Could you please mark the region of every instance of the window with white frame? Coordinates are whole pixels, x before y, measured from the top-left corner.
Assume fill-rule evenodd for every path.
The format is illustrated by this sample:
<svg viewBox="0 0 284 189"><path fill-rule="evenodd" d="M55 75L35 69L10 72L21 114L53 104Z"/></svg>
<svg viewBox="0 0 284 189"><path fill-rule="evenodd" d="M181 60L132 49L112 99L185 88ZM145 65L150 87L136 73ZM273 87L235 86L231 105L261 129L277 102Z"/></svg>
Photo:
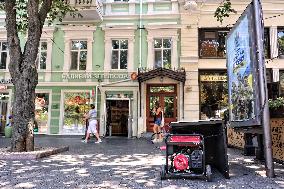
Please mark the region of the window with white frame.
<svg viewBox="0 0 284 189"><path fill-rule="evenodd" d="M171 67L171 56L172 40L169 38L158 38L154 39L154 68L158 68L160 67L170 69Z"/></svg>
<svg viewBox="0 0 284 189"><path fill-rule="evenodd" d="M38 55L36 60L37 66L38 69L41 70L45 70L46 68L47 52L47 42L45 41L41 41L39 45Z"/></svg>
<svg viewBox="0 0 284 189"><path fill-rule="evenodd" d="M71 42L71 65L70 70L86 70L87 56L87 41L75 40Z"/></svg>
<svg viewBox="0 0 284 189"><path fill-rule="evenodd" d="M111 69L127 69L128 50L128 40L123 39L121 40L112 40L112 56L111 65Z"/></svg>
<svg viewBox="0 0 284 189"><path fill-rule="evenodd" d="M7 67L8 51L8 46L7 42L2 42L4 41L0 42L0 69L6 69Z"/></svg>

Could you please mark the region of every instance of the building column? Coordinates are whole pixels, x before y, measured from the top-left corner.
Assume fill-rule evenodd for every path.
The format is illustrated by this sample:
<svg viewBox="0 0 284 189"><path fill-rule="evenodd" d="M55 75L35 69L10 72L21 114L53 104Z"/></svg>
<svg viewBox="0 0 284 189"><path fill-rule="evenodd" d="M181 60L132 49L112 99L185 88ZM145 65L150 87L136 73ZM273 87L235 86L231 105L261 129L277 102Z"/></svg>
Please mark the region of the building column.
<svg viewBox="0 0 284 189"><path fill-rule="evenodd" d="M183 97L184 99L183 93L184 95L184 87L182 82L180 82L179 85L179 116L178 114L179 120L183 120L184 118L184 105L183 101L184 103Z"/></svg>
<svg viewBox="0 0 284 189"><path fill-rule="evenodd" d="M270 27L270 46L271 50L270 52L271 58L274 58L278 56L278 33L277 26L274 26Z"/></svg>
<svg viewBox="0 0 284 189"><path fill-rule="evenodd" d="M86 71L88 72L92 71L92 67L93 59L92 60L93 55L92 50L94 40L92 39L88 39L87 44L87 56Z"/></svg>
<svg viewBox="0 0 284 189"><path fill-rule="evenodd" d="M69 39L65 39L65 44L64 53L65 51L64 56L64 61L63 72L69 72L70 68L70 60L71 62L70 57L70 44L71 40Z"/></svg>
<svg viewBox="0 0 284 189"><path fill-rule="evenodd" d="M128 61L127 61L128 63L127 68L129 72L131 72L135 71L134 68L134 42L135 42L134 38L130 38L128 41Z"/></svg>
<svg viewBox="0 0 284 189"><path fill-rule="evenodd" d="M153 44L154 40L153 37L149 37L147 38L148 46L148 51L147 66L148 68L153 69L154 67L154 59L153 48Z"/></svg>
<svg viewBox="0 0 284 189"><path fill-rule="evenodd" d="M104 90L101 90L101 99L100 114L100 122L99 135L101 136L105 136L106 130L106 95Z"/></svg>
<svg viewBox="0 0 284 189"><path fill-rule="evenodd" d="M141 136L140 132L139 134L139 129L137 123L137 105L138 97L137 92L135 89L133 92L132 110L133 113L132 118L132 136L135 136L139 138L139 136Z"/></svg>
<svg viewBox="0 0 284 189"><path fill-rule="evenodd" d="M49 39L51 38L47 39L47 54L46 65L45 80L47 82L51 81L51 72L52 64L51 66L52 62L52 43L53 43L51 39Z"/></svg>
<svg viewBox="0 0 284 189"><path fill-rule="evenodd" d="M174 36L173 38L172 36L172 55L171 59L172 69L175 69L173 68L177 69L178 67L178 46L177 44L178 40L178 36Z"/></svg>

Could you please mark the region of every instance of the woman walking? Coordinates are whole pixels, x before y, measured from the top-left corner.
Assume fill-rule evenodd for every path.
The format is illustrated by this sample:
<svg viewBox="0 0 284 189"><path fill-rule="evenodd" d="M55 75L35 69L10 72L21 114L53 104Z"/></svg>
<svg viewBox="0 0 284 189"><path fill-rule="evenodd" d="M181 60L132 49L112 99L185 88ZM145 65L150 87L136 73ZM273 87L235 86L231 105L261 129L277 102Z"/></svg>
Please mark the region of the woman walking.
<svg viewBox="0 0 284 189"><path fill-rule="evenodd" d="M101 143L102 141L99 136L98 132L97 131L97 122L96 118L97 116L97 112L94 105L92 104L90 105L91 109L88 114L87 114L85 118L89 120L89 125L87 130L87 134L85 140L81 141L87 143L91 133L95 135L97 139L97 142L94 143Z"/></svg>

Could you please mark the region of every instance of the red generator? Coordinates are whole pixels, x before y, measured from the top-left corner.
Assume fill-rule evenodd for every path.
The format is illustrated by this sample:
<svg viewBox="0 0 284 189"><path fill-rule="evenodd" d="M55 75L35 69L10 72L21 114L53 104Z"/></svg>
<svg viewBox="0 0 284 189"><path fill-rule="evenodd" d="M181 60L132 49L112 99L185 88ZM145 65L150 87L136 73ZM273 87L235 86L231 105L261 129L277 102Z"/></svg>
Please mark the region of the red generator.
<svg viewBox="0 0 284 189"><path fill-rule="evenodd" d="M171 133L166 138L166 164L162 166L161 175L161 179L174 178L204 178L208 181L212 181L212 173L211 166L215 167L224 174L225 178L229 178L228 163L226 151L224 136L224 130L220 127L224 127L223 126L222 122L203 121L199 122L176 122L170 124L171 129Z"/></svg>

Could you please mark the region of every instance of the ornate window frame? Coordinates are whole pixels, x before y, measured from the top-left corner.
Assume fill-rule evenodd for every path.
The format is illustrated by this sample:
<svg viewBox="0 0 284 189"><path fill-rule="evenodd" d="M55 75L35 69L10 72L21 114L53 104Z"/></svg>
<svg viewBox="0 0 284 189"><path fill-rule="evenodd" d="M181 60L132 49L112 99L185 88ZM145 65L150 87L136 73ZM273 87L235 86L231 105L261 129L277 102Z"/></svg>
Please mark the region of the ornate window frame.
<svg viewBox="0 0 284 189"><path fill-rule="evenodd" d="M86 41L87 41L87 57L86 70L81 70L77 72L81 72L84 71L88 72L92 71L93 57L93 52L94 32L96 31L96 27L94 26L66 26L61 29L63 30L65 34L64 39L65 46L64 61L63 71L64 73L73 72L77 70L70 70L71 62L71 42L75 40Z"/></svg>
<svg viewBox="0 0 284 189"><path fill-rule="evenodd" d="M118 26L106 26L102 28L105 32L105 56L104 67L104 71L112 71L111 67L112 49L112 40L119 39L123 39L128 40L128 50L127 67L127 71L130 72L135 71L134 68L134 50L135 34L136 26L130 26L126 27ZM125 71L124 69L121 71ZM117 71L116 68L115 71Z"/></svg>
<svg viewBox="0 0 284 189"><path fill-rule="evenodd" d="M151 69L154 68L154 39L157 38L170 38L172 41L172 50L171 63L171 67L172 69L176 69L179 68L178 55L178 46L179 36L178 32L179 26L174 27L172 26L163 25L162 27L157 25L158 26L152 25L154 26L146 26L146 28L148 32L147 38L148 46L148 50L147 67Z"/></svg>

